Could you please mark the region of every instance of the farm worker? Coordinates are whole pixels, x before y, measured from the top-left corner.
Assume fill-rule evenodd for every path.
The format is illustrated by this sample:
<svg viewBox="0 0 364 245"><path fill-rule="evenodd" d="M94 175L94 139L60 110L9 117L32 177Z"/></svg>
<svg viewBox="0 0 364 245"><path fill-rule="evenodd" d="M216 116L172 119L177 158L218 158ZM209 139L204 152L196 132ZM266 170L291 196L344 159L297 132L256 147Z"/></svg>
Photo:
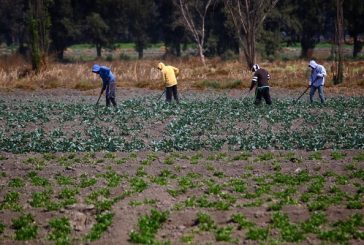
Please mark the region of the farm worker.
<svg viewBox="0 0 364 245"><path fill-rule="evenodd" d="M179 103L177 88L177 77L179 73L179 69L175 67L171 66L167 66L162 63L158 63L158 68L162 73L164 83L166 92L166 100L167 102L171 102L172 98L172 93L176 102Z"/></svg>
<svg viewBox="0 0 364 245"><path fill-rule="evenodd" d="M251 86L249 92L256 86L256 96L254 104L257 105L261 104L262 98L264 98L266 103L266 104L271 105L272 103L269 91L270 87L268 83L270 79L270 74L265 69L261 68L260 68L258 64L254 64L251 69L251 71L255 73L254 74L252 79Z"/></svg>
<svg viewBox="0 0 364 245"><path fill-rule="evenodd" d="M313 101L313 97L317 89L319 94L319 96L322 104L323 103L325 102L324 91L323 87L325 82L325 76L327 76L326 70L325 69L322 65L318 64L313 60L311 60L308 65L311 69L311 74L309 79L310 95L310 100L311 104Z"/></svg>
<svg viewBox="0 0 364 245"><path fill-rule="evenodd" d="M99 64L94 64L92 68L92 72L97 74L101 77L102 81L102 88L100 93L100 97L102 95L105 90L106 90L105 97L106 95L106 106L110 106L110 102L112 103L115 108L117 106L115 98L116 88L115 76L114 76L109 67L103 66L97 65Z"/></svg>

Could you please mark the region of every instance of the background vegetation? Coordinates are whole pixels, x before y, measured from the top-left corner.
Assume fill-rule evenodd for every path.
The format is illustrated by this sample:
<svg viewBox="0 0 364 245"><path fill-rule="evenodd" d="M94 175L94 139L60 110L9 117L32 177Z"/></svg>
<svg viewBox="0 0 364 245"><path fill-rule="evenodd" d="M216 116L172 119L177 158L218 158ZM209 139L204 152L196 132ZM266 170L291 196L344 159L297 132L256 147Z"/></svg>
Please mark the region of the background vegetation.
<svg viewBox="0 0 364 245"><path fill-rule="evenodd" d="M96 61L111 66L118 75L119 86L128 86L160 88L160 84L147 82L161 79L154 68L156 63L149 60L162 59L167 63L176 65L183 69L180 80L199 88L207 84L232 82L235 88L238 80L250 79L250 74L241 71L246 68L241 44L229 17L226 7L227 2L222 0L213 1L207 12L205 22L205 39L203 53L208 60L203 68L194 57L198 55L198 46L184 25L178 1L162 0L137 0L133 1L121 0L0 0L0 88L49 88L60 87L82 89L92 89L99 85L95 78L89 72L90 61ZM256 38L257 60L274 74L273 84L291 88L299 86L306 80L306 63L308 59L314 58L324 63L330 74L328 79L333 81L335 68L335 54L333 46L335 27L335 1L313 0L308 1L288 0L280 0L266 16L263 23L254 32ZM360 0L348 0L343 3L345 37L344 56L345 54L344 86L363 85L362 66L360 61L363 57L364 6ZM223 84L216 87L227 88L231 87ZM197 1L202 4L208 1ZM194 17L196 12L191 12ZM246 86L242 84L237 87Z"/></svg>

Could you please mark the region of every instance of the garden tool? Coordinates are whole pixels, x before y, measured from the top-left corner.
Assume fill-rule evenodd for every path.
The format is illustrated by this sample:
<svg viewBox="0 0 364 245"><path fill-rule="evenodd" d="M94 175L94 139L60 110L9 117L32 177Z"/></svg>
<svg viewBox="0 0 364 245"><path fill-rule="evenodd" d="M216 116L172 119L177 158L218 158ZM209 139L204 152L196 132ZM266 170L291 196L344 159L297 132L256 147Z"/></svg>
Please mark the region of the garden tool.
<svg viewBox="0 0 364 245"><path fill-rule="evenodd" d="M96 107L97 106L102 95L101 92L96 103Z"/></svg>
<svg viewBox="0 0 364 245"><path fill-rule="evenodd" d="M294 101L294 104L296 104L301 97L307 92L310 87L309 85L304 92Z"/></svg>
<svg viewBox="0 0 364 245"><path fill-rule="evenodd" d="M243 100L249 95L251 90L249 90L243 95L242 100Z"/></svg>
<svg viewBox="0 0 364 245"><path fill-rule="evenodd" d="M161 94L157 101L159 101L165 93L166 91L166 90L165 88L162 94Z"/></svg>

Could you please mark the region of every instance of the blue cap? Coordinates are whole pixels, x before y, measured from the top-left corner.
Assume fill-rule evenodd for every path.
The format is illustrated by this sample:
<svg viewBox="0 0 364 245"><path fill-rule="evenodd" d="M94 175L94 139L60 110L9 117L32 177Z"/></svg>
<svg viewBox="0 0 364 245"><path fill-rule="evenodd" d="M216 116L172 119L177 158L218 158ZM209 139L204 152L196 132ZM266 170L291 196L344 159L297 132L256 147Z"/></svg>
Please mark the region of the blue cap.
<svg viewBox="0 0 364 245"><path fill-rule="evenodd" d="M94 64L92 68L92 72L99 72L100 70L100 65L96 64Z"/></svg>

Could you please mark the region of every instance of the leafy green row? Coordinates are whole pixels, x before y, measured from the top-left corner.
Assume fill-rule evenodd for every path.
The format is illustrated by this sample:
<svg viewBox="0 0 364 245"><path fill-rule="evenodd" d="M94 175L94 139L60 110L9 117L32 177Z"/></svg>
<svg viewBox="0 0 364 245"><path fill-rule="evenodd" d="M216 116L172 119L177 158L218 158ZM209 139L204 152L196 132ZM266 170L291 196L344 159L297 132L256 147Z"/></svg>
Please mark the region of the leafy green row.
<svg viewBox="0 0 364 245"><path fill-rule="evenodd" d="M317 150L322 149L364 149L364 115L363 111L364 97L342 98L333 98L324 105L301 103L293 105L291 100L275 100L273 106L269 107L265 106L257 107L253 106L249 100L237 100L225 97L196 99L192 97L188 97L178 105L172 104L158 103L150 99L135 99L123 101L119 106L117 111L110 109L96 108L89 104L30 101L26 103L0 102L0 121L4 126L0 131L0 150L14 153L35 152L61 152L84 151L124 151L147 150L159 151L192 150L219 150L226 146L233 150L278 149L290 150L295 149ZM155 133L155 125L161 125Z"/></svg>

